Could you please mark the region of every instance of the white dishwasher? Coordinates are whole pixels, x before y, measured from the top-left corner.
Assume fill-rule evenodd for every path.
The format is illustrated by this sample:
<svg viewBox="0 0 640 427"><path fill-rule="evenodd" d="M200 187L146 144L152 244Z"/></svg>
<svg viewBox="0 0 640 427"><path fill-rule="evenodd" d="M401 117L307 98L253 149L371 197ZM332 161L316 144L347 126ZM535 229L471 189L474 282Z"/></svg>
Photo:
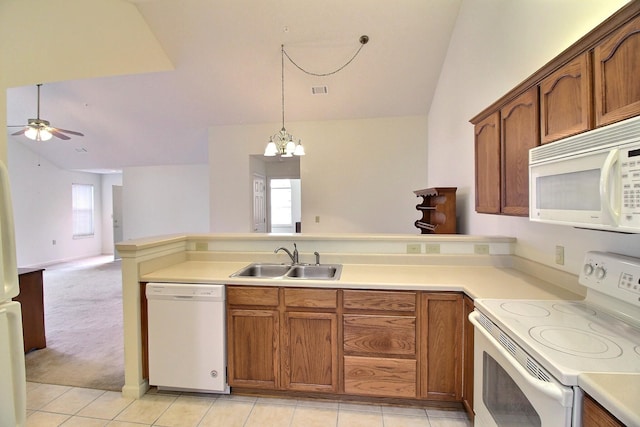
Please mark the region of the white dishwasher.
<svg viewBox="0 0 640 427"><path fill-rule="evenodd" d="M226 333L225 310L225 285L166 283L147 283L146 294L148 305L148 339L149 383L161 389L218 393L230 393L226 380Z"/></svg>

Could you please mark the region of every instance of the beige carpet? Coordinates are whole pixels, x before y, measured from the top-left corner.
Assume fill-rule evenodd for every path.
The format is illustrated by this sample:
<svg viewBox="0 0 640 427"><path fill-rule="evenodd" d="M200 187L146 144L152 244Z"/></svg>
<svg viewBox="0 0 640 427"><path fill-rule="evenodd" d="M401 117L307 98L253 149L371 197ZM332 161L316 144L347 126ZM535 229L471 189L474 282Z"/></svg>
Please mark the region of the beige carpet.
<svg viewBox="0 0 640 427"><path fill-rule="evenodd" d="M121 277L121 263L107 257L98 257L70 263L47 267L43 275L44 286L45 328L47 343L47 348L33 351L26 355L26 368L27 380L42 383L120 391L124 383L124 366Z"/></svg>

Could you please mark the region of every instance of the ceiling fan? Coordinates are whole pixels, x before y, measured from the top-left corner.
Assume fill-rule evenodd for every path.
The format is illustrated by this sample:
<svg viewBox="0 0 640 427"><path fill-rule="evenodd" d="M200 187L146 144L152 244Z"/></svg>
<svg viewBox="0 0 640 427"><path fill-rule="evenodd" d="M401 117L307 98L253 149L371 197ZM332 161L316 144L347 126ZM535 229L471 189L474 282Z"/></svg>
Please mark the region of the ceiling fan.
<svg viewBox="0 0 640 427"><path fill-rule="evenodd" d="M11 135L20 135L24 134L26 137L35 141L46 141L50 139L54 136L65 141L71 139L66 133L78 136L83 136L85 135L79 132L57 128L50 126L50 122L40 118L40 88L43 84L37 84L37 118L33 119L28 119L27 125L7 126L10 127L23 127L23 129Z"/></svg>

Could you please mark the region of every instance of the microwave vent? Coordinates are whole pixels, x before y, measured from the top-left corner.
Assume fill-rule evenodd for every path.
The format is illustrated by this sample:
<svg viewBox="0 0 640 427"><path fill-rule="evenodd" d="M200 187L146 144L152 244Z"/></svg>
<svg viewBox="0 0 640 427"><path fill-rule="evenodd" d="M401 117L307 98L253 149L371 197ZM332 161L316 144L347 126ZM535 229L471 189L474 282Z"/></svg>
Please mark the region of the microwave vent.
<svg viewBox="0 0 640 427"><path fill-rule="evenodd" d="M617 146L631 142L640 141L640 117L636 117L609 125L537 147L529 151L529 163L534 164L538 162L551 160L564 157L568 155L577 155L594 150Z"/></svg>

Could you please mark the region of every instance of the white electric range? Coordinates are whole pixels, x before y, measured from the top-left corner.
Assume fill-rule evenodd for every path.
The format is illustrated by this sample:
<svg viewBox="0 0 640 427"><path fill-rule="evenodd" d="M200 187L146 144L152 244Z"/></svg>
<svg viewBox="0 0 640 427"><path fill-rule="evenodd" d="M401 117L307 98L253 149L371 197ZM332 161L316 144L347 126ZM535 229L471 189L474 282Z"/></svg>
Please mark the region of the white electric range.
<svg viewBox="0 0 640 427"><path fill-rule="evenodd" d="M469 316L476 328L474 359L475 368L474 409L476 413L476 426L530 425L535 426L579 426L582 395L578 387L578 376L582 373L598 372L617 373L640 373L640 259L602 252L587 252L579 282L588 288L587 297L581 301L476 299L476 310Z"/></svg>

